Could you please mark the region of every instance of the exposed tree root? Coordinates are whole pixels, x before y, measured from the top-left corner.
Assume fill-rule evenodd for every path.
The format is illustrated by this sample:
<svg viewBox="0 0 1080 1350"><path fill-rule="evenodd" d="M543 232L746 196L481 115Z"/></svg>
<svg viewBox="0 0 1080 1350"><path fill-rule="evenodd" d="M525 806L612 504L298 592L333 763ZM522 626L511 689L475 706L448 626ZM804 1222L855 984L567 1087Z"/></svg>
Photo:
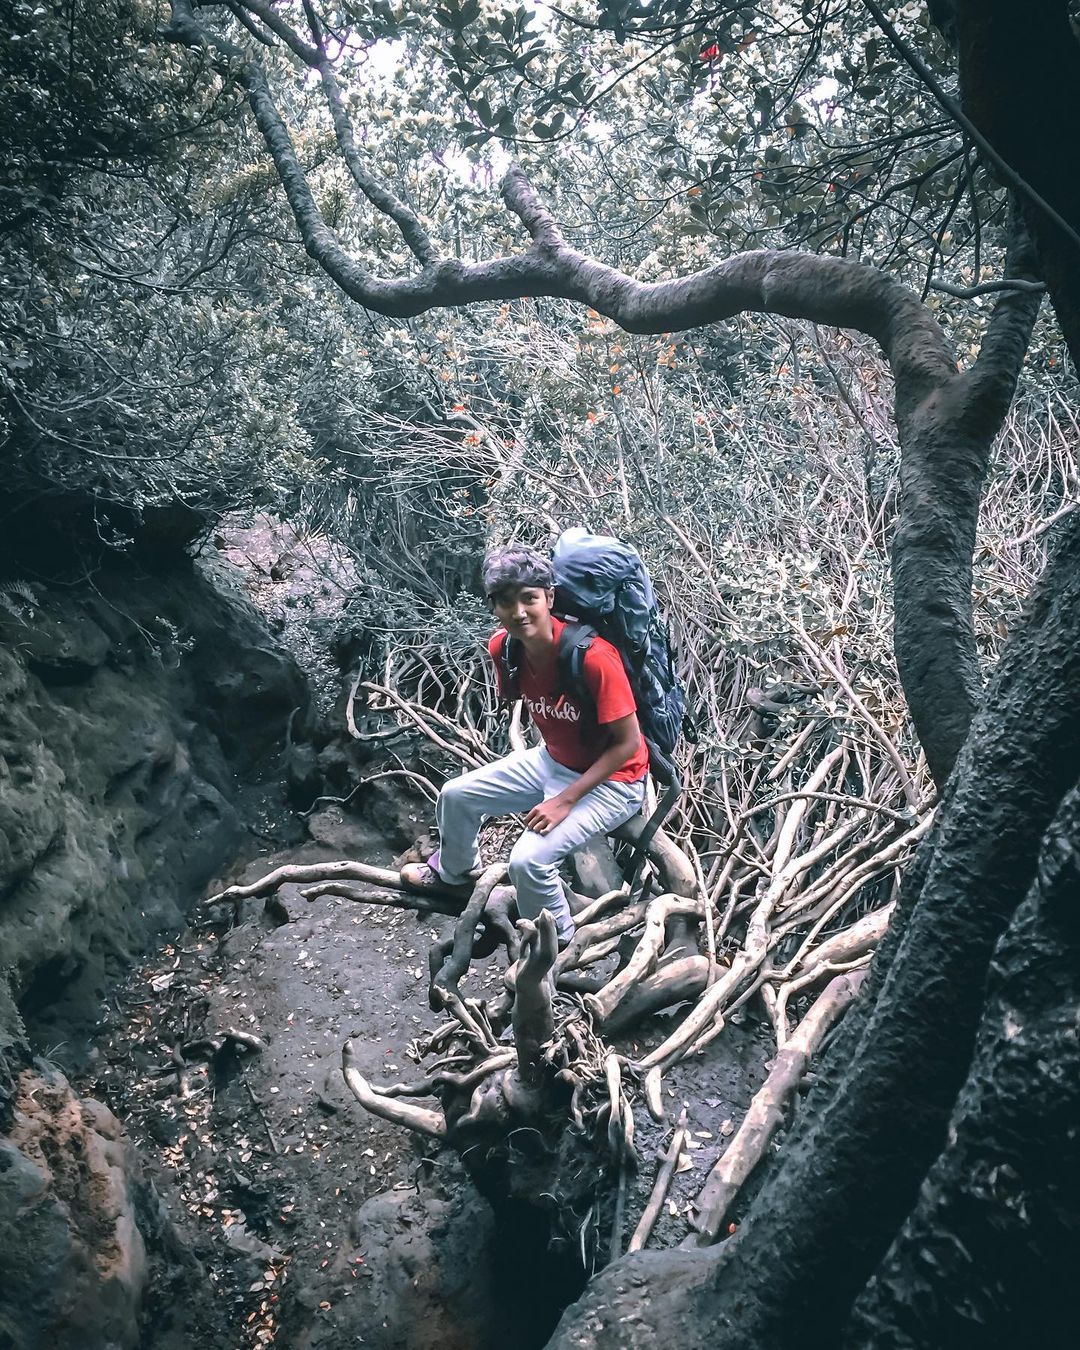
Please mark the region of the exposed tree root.
<svg viewBox="0 0 1080 1350"><path fill-rule="evenodd" d="M757 998L775 1027L778 1054L774 1068L703 1192L695 1243L715 1236L739 1189L764 1151L822 1035L850 1001L893 910L896 876L932 819L928 811L912 812L912 775L897 768L898 751L833 661L812 665L811 694L832 674L865 731L835 736L813 716L768 746L772 768L749 773L739 791L726 779L708 864L686 825L678 842L662 830L650 840L640 887L616 886L576 909L574 938L560 953L549 915L536 924L520 921L502 862L487 868L464 907L459 897L409 894L395 872L349 861L279 869L252 885L229 888L214 900L237 902L297 882L310 902L326 895L457 915L453 936L435 944L429 954L429 1003L449 1020L408 1049L413 1060L428 1067L416 1081L376 1089L359 1074L346 1047L342 1062L349 1087L368 1111L454 1147L487 1197L550 1207L553 1234L596 1246L600 1191L625 1194L625 1173L636 1166L635 1106L642 1103L656 1120L663 1120L662 1073L721 1034L730 1012ZM363 686L401 725L420 730L462 762L484 762L493 756L459 695L454 715L410 699L388 670L382 682ZM671 1034L633 1063L605 1040L663 1008L687 1005ZM505 948L504 990L482 1002L463 992L471 964ZM639 816L615 832L616 848L640 839L646 820ZM622 874L600 841L592 871L607 878ZM621 1247L623 1216L616 1211L606 1246ZM802 1001L827 982L809 1014Z"/></svg>
<svg viewBox="0 0 1080 1350"><path fill-rule="evenodd" d="M707 986L711 965L705 956L691 956L677 959L639 982L604 1020L605 1034L613 1035L657 1012L698 998Z"/></svg>
<svg viewBox="0 0 1080 1350"><path fill-rule="evenodd" d="M611 1016L642 980L654 973L667 942L669 920L676 916L685 917L696 916L700 911L697 905L671 895L659 897L648 904L645 913L644 930L629 961L604 987L599 993L587 999L587 1005L599 1022L603 1023Z"/></svg>
<svg viewBox="0 0 1080 1350"><path fill-rule="evenodd" d="M300 895L308 902L327 896L336 896L358 903L382 905L411 909L419 913L435 913L454 916L461 912L460 900L436 896L414 896L402 891L381 891L363 883L354 884L344 881L328 881L301 888Z"/></svg>
<svg viewBox="0 0 1080 1350"><path fill-rule="evenodd" d="M381 1118L403 1126L430 1138L443 1139L447 1132L446 1123L439 1112L394 1099L374 1089L355 1066L351 1040L344 1044L342 1054L342 1070L346 1084L363 1107Z"/></svg>
<svg viewBox="0 0 1080 1350"><path fill-rule="evenodd" d="M320 883L338 880L364 882L398 891L404 890L398 871L349 860L335 862L312 864L295 864L279 867L253 883L233 886L208 898L207 903L214 904L236 902L269 894L286 884Z"/></svg>
<svg viewBox="0 0 1080 1350"><path fill-rule="evenodd" d="M715 1240L734 1200L748 1177L764 1156L770 1142L783 1122L785 1112L823 1038L855 997L864 977L863 971L834 978L815 1002L785 1046L780 1050L765 1082L755 1095L746 1116L721 1157L714 1166L695 1202L697 1214L694 1224L698 1234L684 1242L684 1247L706 1245Z"/></svg>
<svg viewBox="0 0 1080 1350"><path fill-rule="evenodd" d="M628 1251L632 1252L644 1248L660 1213L686 1138L687 1110L683 1107L670 1141L660 1160L652 1192L628 1246Z"/></svg>

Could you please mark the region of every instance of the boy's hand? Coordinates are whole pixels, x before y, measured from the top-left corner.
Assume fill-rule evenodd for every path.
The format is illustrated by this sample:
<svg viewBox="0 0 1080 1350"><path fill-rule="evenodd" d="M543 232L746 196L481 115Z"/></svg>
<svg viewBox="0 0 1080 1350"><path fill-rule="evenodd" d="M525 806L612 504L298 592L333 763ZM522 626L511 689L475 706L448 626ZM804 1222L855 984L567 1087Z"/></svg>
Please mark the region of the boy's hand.
<svg viewBox="0 0 1080 1350"><path fill-rule="evenodd" d="M542 834L548 833L565 819L572 809L572 805L557 796L540 803L530 810L524 818L526 828Z"/></svg>

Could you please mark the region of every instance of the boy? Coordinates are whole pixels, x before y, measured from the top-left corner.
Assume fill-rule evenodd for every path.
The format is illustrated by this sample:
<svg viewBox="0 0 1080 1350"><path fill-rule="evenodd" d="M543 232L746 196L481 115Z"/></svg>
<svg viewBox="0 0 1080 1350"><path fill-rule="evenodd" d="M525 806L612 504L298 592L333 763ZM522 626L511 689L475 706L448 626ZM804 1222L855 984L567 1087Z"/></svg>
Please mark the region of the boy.
<svg viewBox="0 0 1080 1350"><path fill-rule="evenodd" d="M489 552L483 563L483 586L501 627L487 644L496 667L500 696L505 698L500 657L509 633L521 642L520 693L543 740L542 746L520 751L447 782L435 807L441 847L427 862L404 867L402 881L411 892L454 891L467 896L478 864L477 836L483 817L523 811L526 829L512 849L508 865L522 918L536 919L545 907L552 914L563 947L574 934L573 924L559 875L559 863L591 837L611 831L641 810L649 756L638 725L636 706L619 652L603 638L595 637L585 653L583 675L596 712L557 689L557 653L563 622L552 614L554 578L551 562L531 549L512 546Z"/></svg>

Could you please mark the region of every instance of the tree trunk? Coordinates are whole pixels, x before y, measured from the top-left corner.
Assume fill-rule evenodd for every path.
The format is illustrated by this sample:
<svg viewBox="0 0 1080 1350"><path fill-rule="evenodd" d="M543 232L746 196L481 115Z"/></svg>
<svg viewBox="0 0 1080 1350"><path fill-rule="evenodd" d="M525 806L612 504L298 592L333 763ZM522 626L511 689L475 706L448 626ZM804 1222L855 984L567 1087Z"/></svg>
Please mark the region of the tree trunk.
<svg viewBox="0 0 1080 1350"><path fill-rule="evenodd" d="M1012 0L953 0L963 109L1013 169L1076 230L1080 227L1080 177L1074 139L1080 124L1080 40L1069 18L1070 0L1039 0L1021 5ZM1039 267L1074 362L1080 369L1080 245L1028 199L1022 201L1023 212L1037 247Z"/></svg>
<svg viewBox="0 0 1080 1350"><path fill-rule="evenodd" d="M700 1253L639 1254L604 1273L577 1307L568 1311L553 1346L645 1346L661 1339L679 1350L754 1346L758 1350L803 1346L811 1330L816 1344L839 1344L857 1300L864 1297L866 1319L886 1296L893 1262L917 1260L915 1238L889 1252L909 1215L916 1234L929 1172L949 1140L949 1121L963 1086L962 1110L974 1111L978 1077L967 1086L992 952L1035 879L1040 842L1075 779L1080 758L1080 525L1071 521L1030 605L1027 622L1006 649L913 877L919 890L901 905L906 918L883 975L877 977L878 996L862 1017L857 1045L846 1039L844 1069L832 1064L833 1091L811 1093L804 1122L762 1189L737 1240ZM1010 1128L1003 1104L1020 1091L1016 1068L998 1086L1003 1143ZM1054 1211L1053 1191L1046 1187L1026 1204L1029 1213ZM1072 950L1058 946L1056 962L1075 963ZM1036 1054L1041 1031L1035 1027L1026 1049ZM635 1320L627 1323L627 1290L633 1293ZM849 1344L872 1343L864 1339L853 1322ZM964 1199L958 1192L947 1210L950 1220ZM958 1152L949 1164L957 1175L963 1160ZM1060 1073L1063 1064L1051 1060L1047 1073ZM951 1297L941 1283L941 1305Z"/></svg>
<svg viewBox="0 0 1080 1350"><path fill-rule="evenodd" d="M1080 1037L1076 1021L1080 997L1080 788L1070 791L1044 839L1038 877L995 952L975 1057L949 1126L946 1145L924 1181L917 1205L857 1303L843 1343L852 1347L885 1344L895 1348L1016 1346L1061 1343L1064 1294L1075 1277L1080 1248Z"/></svg>

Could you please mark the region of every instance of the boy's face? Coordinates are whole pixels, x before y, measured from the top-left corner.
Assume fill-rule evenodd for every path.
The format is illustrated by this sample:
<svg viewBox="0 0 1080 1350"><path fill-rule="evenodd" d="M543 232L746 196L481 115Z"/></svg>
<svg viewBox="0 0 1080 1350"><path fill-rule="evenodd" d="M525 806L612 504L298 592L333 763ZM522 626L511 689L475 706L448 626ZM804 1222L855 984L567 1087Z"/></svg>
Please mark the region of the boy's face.
<svg viewBox="0 0 1080 1350"><path fill-rule="evenodd" d="M521 637L537 636L549 632L551 608L554 600L554 591L538 586L525 585L500 591L491 597L492 608L498 620L509 632Z"/></svg>

